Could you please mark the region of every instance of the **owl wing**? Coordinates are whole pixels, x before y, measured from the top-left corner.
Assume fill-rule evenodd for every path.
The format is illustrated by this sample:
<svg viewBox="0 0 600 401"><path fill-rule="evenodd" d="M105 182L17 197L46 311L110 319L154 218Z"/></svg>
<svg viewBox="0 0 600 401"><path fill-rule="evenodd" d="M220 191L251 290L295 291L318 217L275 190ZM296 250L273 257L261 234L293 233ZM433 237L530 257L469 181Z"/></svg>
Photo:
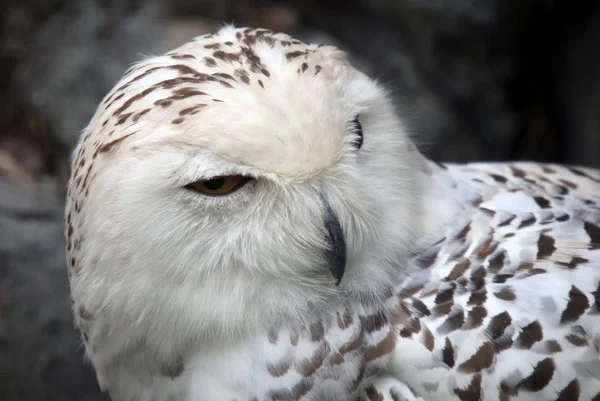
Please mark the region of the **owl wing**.
<svg viewBox="0 0 600 401"><path fill-rule="evenodd" d="M390 368L393 375L425 399L456 400L600 400L600 172L592 169L523 163L498 164L443 165L436 167L438 178L448 182L448 195L464 198L464 206L443 237L431 242L415 258L427 280L416 275L400 291L413 315L409 322L398 327L398 339Z"/></svg>

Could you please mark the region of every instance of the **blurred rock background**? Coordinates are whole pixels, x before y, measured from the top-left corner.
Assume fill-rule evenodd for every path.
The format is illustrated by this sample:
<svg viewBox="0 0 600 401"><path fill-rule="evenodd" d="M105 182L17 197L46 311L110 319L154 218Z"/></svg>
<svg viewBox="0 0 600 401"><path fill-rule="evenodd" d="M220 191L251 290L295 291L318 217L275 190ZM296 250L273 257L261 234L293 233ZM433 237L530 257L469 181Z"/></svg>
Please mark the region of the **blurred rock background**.
<svg viewBox="0 0 600 401"><path fill-rule="evenodd" d="M227 21L285 31L305 41L335 44L349 51L354 62L361 70L392 88L399 109L423 151L436 160L454 161L526 159L600 166L600 7L595 0L378 0L279 0L2 0L0 18L0 401L50 400L108 400L97 388L93 371L82 360L78 337L71 325L65 264L62 215L70 149L101 99L131 63L143 55L164 52Z"/></svg>

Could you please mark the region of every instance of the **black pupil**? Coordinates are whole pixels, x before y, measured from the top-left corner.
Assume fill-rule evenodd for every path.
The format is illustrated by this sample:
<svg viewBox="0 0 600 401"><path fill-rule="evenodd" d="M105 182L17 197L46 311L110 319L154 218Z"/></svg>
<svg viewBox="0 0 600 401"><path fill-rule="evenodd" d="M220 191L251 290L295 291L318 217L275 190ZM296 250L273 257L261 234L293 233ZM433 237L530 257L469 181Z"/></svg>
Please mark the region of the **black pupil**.
<svg viewBox="0 0 600 401"><path fill-rule="evenodd" d="M356 149L360 149L362 147L363 141L363 133L362 126L358 118L358 116L356 116L353 120L352 122L355 130L355 133L358 137L355 142L354 145Z"/></svg>
<svg viewBox="0 0 600 401"><path fill-rule="evenodd" d="M216 178L214 179L208 180L204 182L204 185L207 189L212 190L217 190L223 186L225 182L225 178Z"/></svg>

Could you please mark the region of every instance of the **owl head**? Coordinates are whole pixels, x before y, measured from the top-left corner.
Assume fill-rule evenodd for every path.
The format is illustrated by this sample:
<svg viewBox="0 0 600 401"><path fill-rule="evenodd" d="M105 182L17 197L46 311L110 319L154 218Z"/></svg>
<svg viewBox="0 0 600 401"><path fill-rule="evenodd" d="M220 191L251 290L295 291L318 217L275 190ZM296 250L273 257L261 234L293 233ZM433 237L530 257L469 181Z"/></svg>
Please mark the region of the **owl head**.
<svg viewBox="0 0 600 401"><path fill-rule="evenodd" d="M109 355L112 349L132 346L139 338L161 350L165 343L178 344L194 338L240 335L282 321L299 321L311 311L324 309L352 298L375 299L399 273L418 226L420 184L415 168L419 158L382 87L351 66L342 50L329 46L307 45L284 34L228 26L211 35L202 36L162 56L151 57L133 66L102 101L74 151L66 217L69 274L77 321L92 351Z"/></svg>

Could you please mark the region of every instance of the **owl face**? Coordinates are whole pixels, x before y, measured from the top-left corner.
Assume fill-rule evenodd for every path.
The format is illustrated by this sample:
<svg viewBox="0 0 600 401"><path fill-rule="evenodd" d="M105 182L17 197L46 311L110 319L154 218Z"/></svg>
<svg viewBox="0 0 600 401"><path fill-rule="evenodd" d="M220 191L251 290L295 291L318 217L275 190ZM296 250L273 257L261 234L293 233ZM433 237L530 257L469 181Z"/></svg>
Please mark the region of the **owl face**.
<svg viewBox="0 0 600 401"><path fill-rule="evenodd" d="M231 333L276 320L301 316L306 307L324 306L342 298L367 295L383 286L400 270L398 264L412 240L419 188L414 171L417 156L381 87L350 66L342 52L332 47L305 45L283 34L228 27L213 36L202 37L166 55L147 60L133 67L102 102L75 152L67 215L70 255L77 257L70 276L74 301L114 322L135 321L147 331L176 326L183 332Z"/></svg>

